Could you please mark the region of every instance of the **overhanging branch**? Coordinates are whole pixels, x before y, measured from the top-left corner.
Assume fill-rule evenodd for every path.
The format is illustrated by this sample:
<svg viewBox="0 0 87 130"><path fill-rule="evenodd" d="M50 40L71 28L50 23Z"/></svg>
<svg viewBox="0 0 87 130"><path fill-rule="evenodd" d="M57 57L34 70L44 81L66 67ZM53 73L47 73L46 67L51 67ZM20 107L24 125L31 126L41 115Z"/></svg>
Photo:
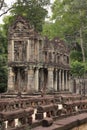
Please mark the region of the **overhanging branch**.
<svg viewBox="0 0 87 130"><path fill-rule="evenodd" d="M13 7L12 7L8 9L4 12L0 14L0 17L5 14L9 12Z"/></svg>
<svg viewBox="0 0 87 130"><path fill-rule="evenodd" d="M0 0L0 11L4 5L4 0Z"/></svg>

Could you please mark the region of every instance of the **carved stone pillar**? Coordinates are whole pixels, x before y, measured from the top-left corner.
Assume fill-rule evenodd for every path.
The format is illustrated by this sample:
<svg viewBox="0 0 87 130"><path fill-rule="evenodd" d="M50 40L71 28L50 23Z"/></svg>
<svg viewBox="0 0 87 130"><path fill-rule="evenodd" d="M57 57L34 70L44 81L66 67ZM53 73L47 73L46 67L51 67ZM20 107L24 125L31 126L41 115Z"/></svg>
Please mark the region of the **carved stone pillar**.
<svg viewBox="0 0 87 130"><path fill-rule="evenodd" d="M49 62L48 58L49 60L49 52L47 52L46 59L46 61L44 62L48 63Z"/></svg>
<svg viewBox="0 0 87 130"><path fill-rule="evenodd" d="M57 85L58 79L57 81L58 77L57 68L55 72L55 76L54 87L55 91L57 91Z"/></svg>
<svg viewBox="0 0 87 130"><path fill-rule="evenodd" d="M48 90L54 89L53 88L53 68L48 68Z"/></svg>
<svg viewBox="0 0 87 130"><path fill-rule="evenodd" d="M34 40L32 40L31 43L31 55L30 60L33 61L34 61L35 56L34 49Z"/></svg>
<svg viewBox="0 0 87 130"><path fill-rule="evenodd" d="M14 61L14 41L12 39L12 49L10 50L12 50L11 54L12 58L12 61Z"/></svg>
<svg viewBox="0 0 87 130"><path fill-rule="evenodd" d="M11 67L9 67L8 76L8 91L14 91L14 73Z"/></svg>
<svg viewBox="0 0 87 130"><path fill-rule="evenodd" d="M17 80L18 90L19 91L21 91L21 80L20 73L20 69L18 68Z"/></svg>
<svg viewBox="0 0 87 130"><path fill-rule="evenodd" d="M11 61L12 61L12 47L11 43L12 45L11 41L9 41L8 48L8 62Z"/></svg>
<svg viewBox="0 0 87 130"><path fill-rule="evenodd" d="M67 78L67 69L66 71L66 83L65 87L66 85L66 90L68 90Z"/></svg>
<svg viewBox="0 0 87 130"><path fill-rule="evenodd" d="M37 61L39 61L39 53L40 55L39 48L39 40L37 43Z"/></svg>
<svg viewBox="0 0 87 130"><path fill-rule="evenodd" d="M40 87L39 85L40 89L40 90L44 88L44 69L41 69L40 78L39 77L40 81Z"/></svg>
<svg viewBox="0 0 87 130"><path fill-rule="evenodd" d="M62 73L62 91L64 91L64 71L63 69L61 75Z"/></svg>
<svg viewBox="0 0 87 130"><path fill-rule="evenodd" d="M61 92L62 88L62 74L60 69L59 71L59 89Z"/></svg>
<svg viewBox="0 0 87 130"><path fill-rule="evenodd" d="M62 70L62 89L64 92L64 70Z"/></svg>
<svg viewBox="0 0 87 130"><path fill-rule="evenodd" d="M70 80L69 71L68 73L67 71L67 89L69 92Z"/></svg>
<svg viewBox="0 0 87 130"><path fill-rule="evenodd" d="M34 55L35 57L34 58L36 62L37 59L37 41L35 39L34 46Z"/></svg>
<svg viewBox="0 0 87 130"><path fill-rule="evenodd" d="M30 57L31 48L30 47L30 42L32 41L28 40L27 49L27 61L29 61Z"/></svg>
<svg viewBox="0 0 87 130"><path fill-rule="evenodd" d="M30 69L29 67L28 74L28 79L27 88L28 92L32 92L34 89L34 71L32 67Z"/></svg>
<svg viewBox="0 0 87 130"><path fill-rule="evenodd" d="M64 91L66 91L66 70L64 70Z"/></svg>
<svg viewBox="0 0 87 130"><path fill-rule="evenodd" d="M39 87L39 70L40 69L36 68L35 73L35 91L39 92L38 91Z"/></svg>

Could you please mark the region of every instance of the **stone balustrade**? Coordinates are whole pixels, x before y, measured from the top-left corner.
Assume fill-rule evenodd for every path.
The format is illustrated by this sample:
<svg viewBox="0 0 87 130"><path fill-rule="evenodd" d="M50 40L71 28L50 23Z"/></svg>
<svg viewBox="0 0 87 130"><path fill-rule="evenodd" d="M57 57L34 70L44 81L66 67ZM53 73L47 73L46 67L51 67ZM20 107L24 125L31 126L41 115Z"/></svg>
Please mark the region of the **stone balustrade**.
<svg viewBox="0 0 87 130"><path fill-rule="evenodd" d="M54 101L53 97L49 98L50 97L46 98L37 97L34 97L30 98L23 98L25 99L21 98L16 99L18 98L9 98L5 99L5 98L0 99L0 109L1 113L3 111L8 111L8 110L12 111L22 108L33 107L37 107L39 105L44 105L52 103L50 102L54 102Z"/></svg>
<svg viewBox="0 0 87 130"><path fill-rule="evenodd" d="M36 119L39 120L43 119L44 117L44 113L45 115L45 117L55 117L56 116L56 112L58 108L58 105L56 104L48 104L50 105L38 106L37 108Z"/></svg>
<svg viewBox="0 0 87 130"><path fill-rule="evenodd" d="M37 106L40 105L44 105L49 104L53 102L54 102L54 101L53 97L47 98L43 97L43 99L41 96L37 98L32 96L32 99L31 97L29 98L23 98L19 97L15 98L1 98L0 101L0 118L1 130L19 130L17 129L22 130L24 130L25 127L29 127L35 119L34 118L35 115L34 110L38 111L37 110Z"/></svg>
<svg viewBox="0 0 87 130"><path fill-rule="evenodd" d="M21 109L13 111L0 112L0 119L2 130L6 130L4 129L9 130L13 130L13 127L15 130L19 130L15 127L21 128L19 127L24 127L25 125L25 127L32 124L32 114L34 113L34 109L32 108L29 108L25 109Z"/></svg>
<svg viewBox="0 0 87 130"><path fill-rule="evenodd" d="M66 110L68 114L69 113L78 112L87 111L87 100L79 100L75 101L69 101L63 104L63 106Z"/></svg>
<svg viewBox="0 0 87 130"><path fill-rule="evenodd" d="M71 96L65 96L65 97L61 95L55 96L49 95L48 97L47 95L43 97L39 96L32 96L24 98L20 97L14 98L1 98L0 101L0 124L2 128L1 130L18 130L23 130L26 128L24 127L29 127L30 125L36 121L38 122L44 120L42 119L49 118L56 119L60 117L69 115L69 116L73 114L73 113L77 113L77 114L82 112L86 112L87 110L87 100L85 98L77 97L78 98ZM59 109L59 105L62 105L61 109L60 107Z"/></svg>

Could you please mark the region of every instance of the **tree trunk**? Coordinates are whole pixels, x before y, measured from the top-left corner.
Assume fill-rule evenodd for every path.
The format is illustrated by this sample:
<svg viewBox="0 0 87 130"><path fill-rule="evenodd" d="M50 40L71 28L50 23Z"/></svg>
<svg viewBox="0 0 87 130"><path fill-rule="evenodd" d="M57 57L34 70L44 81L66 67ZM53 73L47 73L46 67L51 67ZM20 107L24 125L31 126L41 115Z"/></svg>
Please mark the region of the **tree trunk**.
<svg viewBox="0 0 87 130"><path fill-rule="evenodd" d="M83 38L82 32L83 34L83 28L82 30L83 26L83 23L81 23L80 30L79 29L80 39L80 44L82 52L83 63L85 63L85 55L84 48L84 44L83 41L84 43ZM79 10L80 16L80 20L82 17L82 12L83 11Z"/></svg>
<svg viewBox="0 0 87 130"><path fill-rule="evenodd" d="M82 53L83 63L85 63L85 56L84 47L83 43L84 45L83 41L82 30L82 29L81 27L79 32L80 34L80 42Z"/></svg>

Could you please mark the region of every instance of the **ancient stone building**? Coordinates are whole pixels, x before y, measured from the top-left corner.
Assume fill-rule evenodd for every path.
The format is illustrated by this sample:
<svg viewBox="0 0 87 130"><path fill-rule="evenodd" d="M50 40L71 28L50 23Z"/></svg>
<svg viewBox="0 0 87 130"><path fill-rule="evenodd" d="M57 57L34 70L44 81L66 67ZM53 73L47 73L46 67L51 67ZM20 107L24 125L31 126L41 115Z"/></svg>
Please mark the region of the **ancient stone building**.
<svg viewBox="0 0 87 130"><path fill-rule="evenodd" d="M58 38L54 38L53 40L49 40L46 38L40 36L31 26L28 21L23 18L20 16L19 15L13 24L13 25L9 27L8 46L8 64L9 68L8 73L8 91L11 92L26 92L24 93L38 92L42 90L46 91L50 92L49 91L53 90L57 92L64 91L68 91L69 89L69 69L70 71L69 62L69 51L65 43Z"/></svg>

